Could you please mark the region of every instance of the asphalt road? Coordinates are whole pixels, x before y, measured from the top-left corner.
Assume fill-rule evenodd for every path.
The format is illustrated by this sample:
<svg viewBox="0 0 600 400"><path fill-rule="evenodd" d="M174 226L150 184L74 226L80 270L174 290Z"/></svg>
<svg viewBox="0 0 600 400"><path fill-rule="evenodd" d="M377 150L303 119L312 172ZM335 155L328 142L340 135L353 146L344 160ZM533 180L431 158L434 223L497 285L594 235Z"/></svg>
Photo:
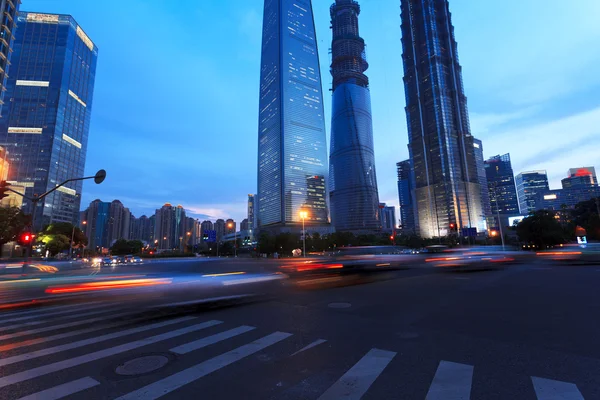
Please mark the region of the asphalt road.
<svg viewBox="0 0 600 400"><path fill-rule="evenodd" d="M0 314L0 399L56 399L66 397L77 399L151 399L155 398L272 399L504 399L600 399L600 295L600 266L545 265L539 264L514 266L501 270L465 273L441 272L432 268L417 268L366 276L324 276L308 279L285 280L265 298L232 307L154 307L172 299L156 298L147 304L105 300L88 303L57 304ZM207 264L200 268L236 270L240 265L219 266ZM168 263L158 268L176 268ZM245 275L225 278L247 279Z"/></svg>

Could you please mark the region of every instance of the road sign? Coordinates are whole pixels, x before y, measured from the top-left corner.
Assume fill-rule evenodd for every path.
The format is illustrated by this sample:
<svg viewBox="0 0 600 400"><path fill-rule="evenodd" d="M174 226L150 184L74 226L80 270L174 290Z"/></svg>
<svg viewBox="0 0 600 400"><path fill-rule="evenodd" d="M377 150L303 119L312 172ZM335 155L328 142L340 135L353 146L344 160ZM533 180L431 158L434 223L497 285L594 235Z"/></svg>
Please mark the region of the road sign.
<svg viewBox="0 0 600 400"><path fill-rule="evenodd" d="M205 232L208 234L208 238L207 242L216 242L216 230L209 230Z"/></svg>

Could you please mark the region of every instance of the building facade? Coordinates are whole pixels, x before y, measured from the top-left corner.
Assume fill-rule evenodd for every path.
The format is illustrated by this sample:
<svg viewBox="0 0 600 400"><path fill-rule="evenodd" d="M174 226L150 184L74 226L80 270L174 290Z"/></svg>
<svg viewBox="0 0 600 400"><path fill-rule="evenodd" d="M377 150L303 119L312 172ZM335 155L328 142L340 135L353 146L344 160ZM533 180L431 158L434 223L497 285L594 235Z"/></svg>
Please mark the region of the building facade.
<svg viewBox="0 0 600 400"><path fill-rule="evenodd" d="M410 160L405 160L397 163L398 188L400 212L400 230L406 234L413 234L418 232L417 226L416 226L413 193L414 178L411 166Z"/></svg>
<svg viewBox="0 0 600 400"><path fill-rule="evenodd" d="M485 161L485 169L489 192L492 216L499 214L516 216L519 215L519 207L513 171L509 154L505 154L492 157Z"/></svg>
<svg viewBox="0 0 600 400"><path fill-rule="evenodd" d="M247 219L245 219L241 221L240 226L240 231L249 231L249 220Z"/></svg>
<svg viewBox="0 0 600 400"><path fill-rule="evenodd" d="M25 186L27 196L44 193L70 178L83 176L87 150L98 49L74 19L68 15L46 14L19 12L10 74L6 82L6 100L0 120L0 144L5 145L10 153L11 169L9 180L20 186ZM82 185L81 180L69 183L47 196L36 209L34 230L38 230L52 222L64 222L77 223ZM22 207L27 214L32 212L31 202L25 200Z"/></svg>
<svg viewBox="0 0 600 400"><path fill-rule="evenodd" d="M379 203L380 225L381 223L380 229L385 232L395 232L397 227L396 215L395 211L395 207L391 206L387 206L386 203Z"/></svg>
<svg viewBox="0 0 600 400"><path fill-rule="evenodd" d="M264 0L264 9L260 80L258 150L258 175L257 179L258 193L258 228L287 229L298 228L301 224L300 210L305 210L308 214L306 221L308 225L327 225L329 221L326 189L327 165L327 151L320 67L311 0ZM323 185L314 183L323 181Z"/></svg>
<svg viewBox="0 0 600 400"><path fill-rule="evenodd" d="M21 0L0 0L0 14L2 17L2 24L0 28L0 106L0 112L4 104L7 79L10 67L13 49L13 43L15 38L16 24L18 12L21 2Z"/></svg>
<svg viewBox="0 0 600 400"><path fill-rule="evenodd" d="M365 53L365 43L359 34L358 17L361 10L359 4L353 0L336 0L330 9L332 32L332 58L331 73L333 77L333 90L329 171L329 186L331 221L336 231L373 231L380 228L380 212L374 152L369 81L364 73L368 68Z"/></svg>
<svg viewBox="0 0 600 400"><path fill-rule="evenodd" d="M87 248L97 250L95 249L109 248L111 244L110 241L110 235L113 231L110 227L110 217L111 203L96 199L90 203L89 207L84 212L84 217L82 218L81 225L88 240ZM86 223L82 224L84 220Z"/></svg>
<svg viewBox="0 0 600 400"><path fill-rule="evenodd" d="M159 250L181 250L182 245L186 237L186 218L185 211L181 205L175 207L168 203L167 203L161 208L156 210L155 217L155 231L154 235L156 244Z"/></svg>
<svg viewBox="0 0 600 400"><path fill-rule="evenodd" d="M481 140L473 138L473 142L475 159L477 172L478 181L481 189L481 194L482 212L484 217L488 217L492 214L491 210L491 206L488 187L488 184L485 167L485 159L483 153L483 145Z"/></svg>
<svg viewBox="0 0 600 400"><path fill-rule="evenodd" d="M516 190L519 204L519 211L521 215L527 215L537 210L538 208L537 202L539 193L548 192L549 190L549 186L547 172L543 170L536 171L528 171L520 173L515 177Z"/></svg>
<svg viewBox="0 0 600 400"><path fill-rule="evenodd" d="M213 230L213 223L209 220L204 220L200 225L201 233L200 237L203 238L206 236L204 235L208 235L208 232Z"/></svg>
<svg viewBox="0 0 600 400"><path fill-rule="evenodd" d="M566 206L572 209L578 202L586 201L596 197L600 197L600 188L599 188L593 167L569 169L569 176L561 180Z"/></svg>
<svg viewBox="0 0 600 400"><path fill-rule="evenodd" d="M225 221L222 219L217 219L213 225L213 229L215 230L217 243L221 241L225 233Z"/></svg>
<svg viewBox="0 0 600 400"><path fill-rule="evenodd" d="M467 108L467 100L463 88L461 67L458 58L448 0L401 0L402 38L405 95L409 142L408 147L415 179L414 188L415 208L420 234L424 237L444 236L450 233L450 227L485 229L480 188Z"/></svg>
<svg viewBox="0 0 600 400"><path fill-rule="evenodd" d="M248 228L249 231L253 231L255 228L255 214L256 216L255 209L255 195L253 194L248 194L247 212Z"/></svg>

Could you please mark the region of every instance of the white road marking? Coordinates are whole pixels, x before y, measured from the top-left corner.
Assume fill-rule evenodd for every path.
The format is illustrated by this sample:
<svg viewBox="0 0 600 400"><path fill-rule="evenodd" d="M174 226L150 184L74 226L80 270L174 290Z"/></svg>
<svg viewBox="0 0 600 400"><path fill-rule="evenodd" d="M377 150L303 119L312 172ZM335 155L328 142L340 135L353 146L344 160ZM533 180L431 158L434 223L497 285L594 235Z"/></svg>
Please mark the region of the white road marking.
<svg viewBox="0 0 600 400"><path fill-rule="evenodd" d="M44 356L97 343L121 337L154 329L196 319L196 317L182 317L157 323L111 333L61 345L47 348L36 351L5 358L0 360L0 367L3 366Z"/></svg>
<svg viewBox="0 0 600 400"><path fill-rule="evenodd" d="M290 355L293 356L305 351L317 346L323 343L327 342L327 340L322 339L318 339L313 342L309 344L301 349Z"/></svg>
<svg viewBox="0 0 600 400"><path fill-rule="evenodd" d="M27 309L27 311L15 311L4 313L0 313L0 316L4 317L21 316L29 315L34 314L41 314L50 311L69 308L80 307L83 305L95 304L98 302L91 302L87 303L81 303L65 305L47 307L43 306L36 307L35 309Z"/></svg>
<svg viewBox="0 0 600 400"><path fill-rule="evenodd" d="M354 399L360 399L397 354L394 352L376 349L372 349L323 394L319 398L319 400Z"/></svg>
<svg viewBox="0 0 600 400"><path fill-rule="evenodd" d="M91 353L86 354L73 358L34 368L0 378L0 388L53 373L101 359L149 345L197 331L219 324L222 321L209 321L204 323L198 324L135 341Z"/></svg>
<svg viewBox="0 0 600 400"><path fill-rule="evenodd" d="M57 325L49 326L43 328L39 328L26 331L21 331L7 334L0 336L0 341L34 334L41 333L54 330L92 323L109 319L112 319L138 313L135 311L126 312L117 314L113 314L106 316L71 322Z"/></svg>
<svg viewBox="0 0 600 400"><path fill-rule="evenodd" d="M255 327L247 326L241 326L236 328L210 336L191 342L178 346L169 351L179 354L185 354L208 346L219 342L239 335L250 331L256 329Z"/></svg>
<svg viewBox="0 0 600 400"><path fill-rule="evenodd" d="M112 311L112 309L107 308L105 304L92 307L86 308L86 311L93 309L104 308L101 311L87 312L80 314L75 314L71 311L67 311L62 313L68 313L69 315L51 319L52 321L65 319L69 319L83 317L105 313ZM50 322L47 320L37 320L35 321L27 322L18 324L0 327L0 332L11 330L18 329L31 326L39 325Z"/></svg>
<svg viewBox="0 0 600 400"><path fill-rule="evenodd" d="M473 366L445 361L441 361L432 382L425 400L467 400L470 398L473 370Z"/></svg>
<svg viewBox="0 0 600 400"><path fill-rule="evenodd" d="M57 400L101 384L99 382L89 377L84 378L73 381L42 391L21 398L18 400Z"/></svg>
<svg viewBox="0 0 600 400"><path fill-rule="evenodd" d="M125 400L142 399L146 400L157 399L207 375L242 359L258 352L291 336L293 334L282 332L276 332L248 344L239 347L165 378L160 380L120 397L115 400Z"/></svg>
<svg viewBox="0 0 600 400"><path fill-rule="evenodd" d="M43 310L35 315L23 316L16 317L18 318L4 319L0 320L0 323L5 324L3 323L23 321L27 320L43 318L50 316L54 316L73 313L80 311L79 309L75 310L66 310L68 311L63 310L54 312L47 312L50 310ZM106 307L106 305L98 305L90 307L86 304L79 304L78 307L85 310L88 310L101 307ZM11 327L0 327L0 329L8 329Z"/></svg>
<svg viewBox="0 0 600 400"><path fill-rule="evenodd" d="M538 400L585 400L575 384L537 377L531 377L532 381Z"/></svg>

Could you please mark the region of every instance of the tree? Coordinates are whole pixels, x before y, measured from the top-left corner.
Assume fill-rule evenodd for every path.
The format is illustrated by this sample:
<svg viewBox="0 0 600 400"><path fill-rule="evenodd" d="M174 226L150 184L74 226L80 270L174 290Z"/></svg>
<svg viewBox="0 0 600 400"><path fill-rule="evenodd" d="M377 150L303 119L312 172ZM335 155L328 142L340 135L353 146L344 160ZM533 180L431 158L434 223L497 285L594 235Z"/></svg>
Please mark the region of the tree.
<svg viewBox="0 0 600 400"><path fill-rule="evenodd" d="M3 245L9 242L16 241L20 233L25 229L31 219L26 215L17 207L11 207L9 208L0 208L0 252Z"/></svg>
<svg viewBox="0 0 600 400"><path fill-rule="evenodd" d="M52 256L53 256L65 250L69 249L70 245L70 238L64 235L58 234L53 235L45 236L43 240L42 240L45 245L45 250Z"/></svg>
<svg viewBox="0 0 600 400"><path fill-rule="evenodd" d="M571 212L573 224L574 225L571 229L574 233L574 226L581 226L586 230L588 239L595 240L600 240L600 214L597 202L600 202L600 198L598 198L578 203Z"/></svg>
<svg viewBox="0 0 600 400"><path fill-rule="evenodd" d="M138 240L131 240L129 241L125 239L118 239L111 248L111 253L114 255L118 255L137 254L141 253L143 247L143 243Z"/></svg>
<svg viewBox="0 0 600 400"><path fill-rule="evenodd" d="M58 222L48 225L40 234L40 240L44 241L43 238L49 236L58 235L62 235L68 238L69 242L73 234L73 247L81 246L85 246L88 244L88 240L84 233L77 227L72 224L64 222Z"/></svg>
<svg viewBox="0 0 600 400"><path fill-rule="evenodd" d="M517 235L522 242L533 244L538 248L543 249L560 244L566 243L566 235L560 222L556 218L556 213L546 210L539 210L522 220L516 227Z"/></svg>

